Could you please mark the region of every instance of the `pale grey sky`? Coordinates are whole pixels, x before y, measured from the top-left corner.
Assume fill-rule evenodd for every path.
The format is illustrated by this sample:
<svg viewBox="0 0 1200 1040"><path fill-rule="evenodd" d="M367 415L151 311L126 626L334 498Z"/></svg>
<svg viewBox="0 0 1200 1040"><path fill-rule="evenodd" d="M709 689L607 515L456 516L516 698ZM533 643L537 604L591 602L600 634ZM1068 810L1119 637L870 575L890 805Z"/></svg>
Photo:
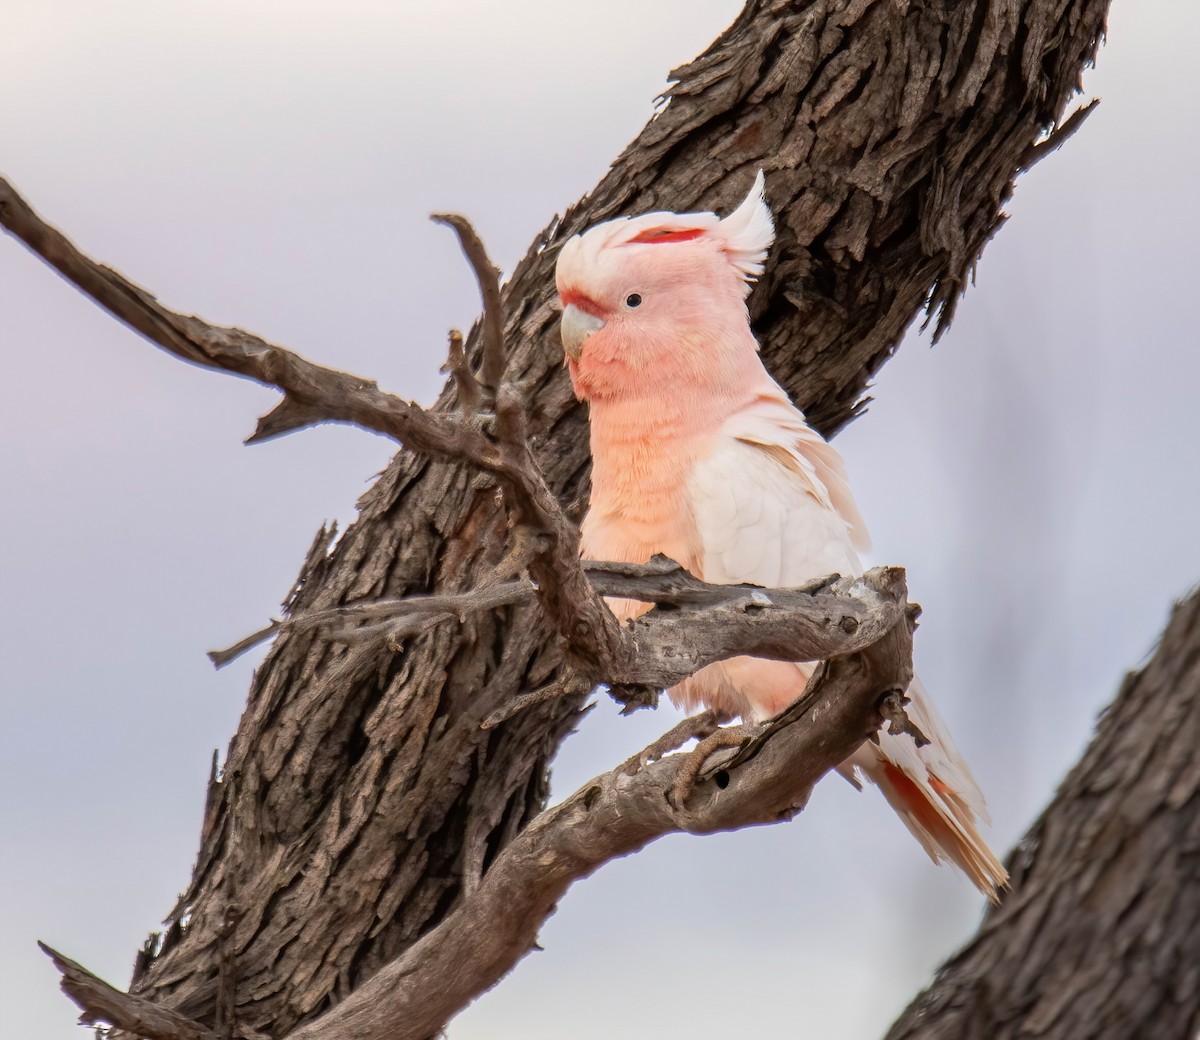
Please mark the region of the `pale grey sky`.
<svg viewBox="0 0 1200 1040"><path fill-rule="evenodd" d="M81 246L182 309L246 328L426 402L437 391L445 330L475 314L474 289L450 235L425 219L434 209L468 212L506 268L550 217L590 187L647 118L668 69L695 55L737 14L738 0L610 0L603 12L576 0L366 2L6 0L0 47L0 170ZM877 380L871 412L837 439L876 541L875 560L905 564L924 611L917 664L990 798L1000 850L1023 832L1086 740L1095 714L1151 646L1172 602L1200 577L1194 311L1200 87L1192 71L1200 8L1174 0L1115 4L1108 45L1085 87L1105 100L1077 138L1020 183L1009 224L988 248L952 331L934 351L915 334ZM273 614L321 520L352 517L354 500L390 455L390 443L354 430L324 428L250 450L239 445L272 395L166 357L108 318L10 239L0 239L0 567L0 835L0 975L12 988L4 1012L12 1033L51 1039L83 1036L33 940L42 938L123 985L135 951L184 886L195 850L209 757L234 731L254 660L214 674L202 651L234 641ZM456 1040L784 1034L848 1040L878 1036L937 962L972 932L982 902L957 875L933 868L878 796L831 781L793 825L705 839L670 838L576 887L543 932L540 952L451 1025ZM556 791L565 792L666 729L664 713L620 719L605 700L566 747L555 770Z"/></svg>

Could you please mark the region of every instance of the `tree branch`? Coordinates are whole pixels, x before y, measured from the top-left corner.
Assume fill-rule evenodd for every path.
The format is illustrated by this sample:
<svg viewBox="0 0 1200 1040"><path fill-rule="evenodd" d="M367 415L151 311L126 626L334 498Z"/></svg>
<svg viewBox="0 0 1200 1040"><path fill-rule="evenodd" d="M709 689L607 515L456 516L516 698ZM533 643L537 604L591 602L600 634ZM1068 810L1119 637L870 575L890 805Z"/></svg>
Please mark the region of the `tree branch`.
<svg viewBox="0 0 1200 1040"><path fill-rule="evenodd" d="M621 767L594 779L558 806L544 812L500 854L471 895L440 925L321 1018L295 1031L290 1040L328 1040L350 1036L360 1040L427 1040L473 998L496 983L535 945L537 932L571 884L611 860L635 852L668 832L703 834L789 820L805 806L815 784L856 749L882 722L877 705L893 688L905 689L911 678L911 631L905 619L874 645L840 661L839 666L814 679L800 703L805 707L772 731L752 759L699 785L684 807L675 808L667 798L688 756L676 754L646 765L631 777Z"/></svg>
<svg viewBox="0 0 1200 1040"><path fill-rule="evenodd" d="M646 565L583 560L582 570L597 595L648 602L659 606L620 630L612 657L601 662L584 688L603 682L664 688L675 685L709 663L744 654L778 660L822 660L856 651L878 639L895 623L904 605L905 575L901 568L877 568L862 577L827 576L796 588L765 588L751 584L723 585L703 582L666 557L658 556ZM449 619L533 600L540 590L528 580L512 580L462 593L374 600L299 614L282 622L275 621L225 650L208 652L218 667L272 636L319 627L333 628L330 639L350 640L365 631L353 626L371 622L371 631L386 633L394 622L415 617Z"/></svg>
<svg viewBox="0 0 1200 1040"><path fill-rule="evenodd" d="M742 751L729 754L699 779L686 802L677 805L667 797L690 762L682 753L652 761L631 774L624 765L597 777L556 807L544 811L500 853L479 882L442 923L323 1016L289 1034L291 1040L427 1040L472 999L496 983L535 945L537 932L571 884L611 860L635 852L662 835L677 832L703 834L787 821L804 808L814 785L884 723L884 705L911 682L913 612L905 612L903 576L893 569L878 569L862 580L862 588L899 605L889 628L851 654L836 658L814 674L801 698L779 717L752 729ZM105 1016L91 1004L90 991L68 993L94 1018ZM155 1040L175 1040L183 1034L146 1032ZM849 643L861 630L841 636ZM105 1008L120 1006L109 995Z"/></svg>
<svg viewBox="0 0 1200 1040"><path fill-rule="evenodd" d="M508 353L505 340L505 326L499 279L499 270L491 261L479 236L469 221L457 214L439 213L431 216L433 222L453 228L478 282L483 306L483 363L481 367L481 382L494 398L502 384Z"/></svg>
<svg viewBox="0 0 1200 1040"><path fill-rule="evenodd" d="M218 326L165 309L152 294L83 254L65 236L43 221L6 180L0 177L0 224L101 306L154 343L185 361L249 378L282 391L284 399L261 419L247 443L256 443L324 421L346 422L391 437L410 449L440 460L467 462L500 479L518 522L535 529L537 550L529 563L551 620L567 642L571 656L592 665L611 657L617 642L616 623L588 584L579 565L579 534L548 487L526 443L522 393L486 380L501 378L506 353L497 273L471 224L462 216L442 214L434 218L454 228L480 283L485 306L485 383L494 394L496 437L489 437L476 417L429 412L414 403L380 390L374 381L315 364L293 352L240 329Z"/></svg>
<svg viewBox="0 0 1200 1040"><path fill-rule="evenodd" d="M474 414L481 409L483 398L482 389L471 368L465 353L462 332L457 329L451 329L448 338L448 359L441 371L452 376L456 391L459 410L466 414Z"/></svg>
<svg viewBox="0 0 1200 1040"><path fill-rule="evenodd" d="M282 391L285 399L261 420L247 443L254 443L323 421L346 422L389 436L414 450L439 459L465 459L490 472L506 476L499 454L477 426L449 416L429 412L414 403L379 390L376 382L311 363L295 353L240 329L213 325L193 316L186 316L163 307L152 294L83 254L63 235L44 221L4 178L0 177L0 225L116 318L168 352L190 363L239 375Z"/></svg>

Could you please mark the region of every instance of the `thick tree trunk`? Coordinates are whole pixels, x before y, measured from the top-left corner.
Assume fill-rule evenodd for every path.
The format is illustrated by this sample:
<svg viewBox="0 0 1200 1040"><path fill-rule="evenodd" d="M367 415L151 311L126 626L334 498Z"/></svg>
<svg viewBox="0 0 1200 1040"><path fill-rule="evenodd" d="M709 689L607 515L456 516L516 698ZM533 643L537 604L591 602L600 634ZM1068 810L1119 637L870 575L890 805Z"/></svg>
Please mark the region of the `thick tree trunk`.
<svg viewBox="0 0 1200 1040"><path fill-rule="evenodd" d="M1139 673L1128 677L1114 703L1107 710L1084 757L1068 776L1056 797L1009 857L1014 893L987 916L973 942L941 968L933 985L916 999L888 1035L888 1040L958 1040L963 1037L1116 1040L1192 1040L1200 1034L1200 591L1177 608L1153 660Z"/></svg>
<svg viewBox="0 0 1200 1040"><path fill-rule="evenodd" d="M762 166L780 232L770 265L750 304L767 363L821 430L832 434L860 409L863 389L925 306L945 325L981 248L998 227L1015 176L1047 150L1043 133L1059 121L1102 32L1108 0L755 0L707 53L679 72L668 102L592 194L539 236L504 291L512 371L529 387L539 461L555 491L580 507L587 484L586 418L571 396L556 338L552 271L558 242L600 219L650 209L724 209L739 198ZM234 1034L256 1030L280 1037L354 988L440 920L544 803L547 763L577 719L578 701L543 704L488 732L478 722L519 692L541 686L557 669L561 653L534 610L507 608L410 639L402 653L350 652L313 631L281 637L256 676L219 780L213 780L194 874L162 937L152 938L136 965L132 991L207 1024L234 1017ZM361 502L361 516L331 549L332 531L319 534L287 606L293 611L475 585L488 576L505 550L505 520L492 486L469 470L401 454Z"/></svg>

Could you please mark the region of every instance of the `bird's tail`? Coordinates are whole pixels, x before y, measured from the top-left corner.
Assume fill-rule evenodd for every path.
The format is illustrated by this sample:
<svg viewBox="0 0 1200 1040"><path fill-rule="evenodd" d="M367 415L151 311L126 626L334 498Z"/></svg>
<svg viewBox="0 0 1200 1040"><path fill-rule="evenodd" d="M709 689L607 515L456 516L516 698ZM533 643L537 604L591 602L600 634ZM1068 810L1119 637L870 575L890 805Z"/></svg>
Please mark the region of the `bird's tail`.
<svg viewBox="0 0 1200 1040"><path fill-rule="evenodd" d="M886 799L934 861L948 860L958 866L991 902L998 903L1000 890L1008 886L1008 873L976 828L977 818L989 822L982 794L919 682L915 680L908 691L910 719L928 736L930 743L918 749L910 736L880 733L878 745L865 743L851 760L854 766L880 788Z"/></svg>

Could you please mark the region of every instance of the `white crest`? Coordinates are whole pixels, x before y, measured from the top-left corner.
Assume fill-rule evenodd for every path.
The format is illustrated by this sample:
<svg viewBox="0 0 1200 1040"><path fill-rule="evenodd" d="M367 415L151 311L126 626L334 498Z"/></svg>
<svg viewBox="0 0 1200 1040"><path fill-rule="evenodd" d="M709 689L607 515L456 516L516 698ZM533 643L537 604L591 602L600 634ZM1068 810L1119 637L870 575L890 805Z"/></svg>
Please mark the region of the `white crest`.
<svg viewBox="0 0 1200 1040"><path fill-rule="evenodd" d="M765 177L760 169L750 190L743 202L731 213L719 222L713 233L724 241L726 254L747 283L745 291L749 293L749 283L762 273L768 250L774 239L773 217L764 197Z"/></svg>
<svg viewBox="0 0 1200 1040"><path fill-rule="evenodd" d="M736 209L723 219L710 212L690 213L654 212L635 217L619 217L594 226L564 243L558 257L556 274L560 285L586 284L600 266L601 258L611 249L650 245L666 248L678 243L703 239L717 245L741 280L743 295L748 295L751 282L762 273L768 250L774 239L773 217L764 197L765 177L760 169L746 198Z"/></svg>

